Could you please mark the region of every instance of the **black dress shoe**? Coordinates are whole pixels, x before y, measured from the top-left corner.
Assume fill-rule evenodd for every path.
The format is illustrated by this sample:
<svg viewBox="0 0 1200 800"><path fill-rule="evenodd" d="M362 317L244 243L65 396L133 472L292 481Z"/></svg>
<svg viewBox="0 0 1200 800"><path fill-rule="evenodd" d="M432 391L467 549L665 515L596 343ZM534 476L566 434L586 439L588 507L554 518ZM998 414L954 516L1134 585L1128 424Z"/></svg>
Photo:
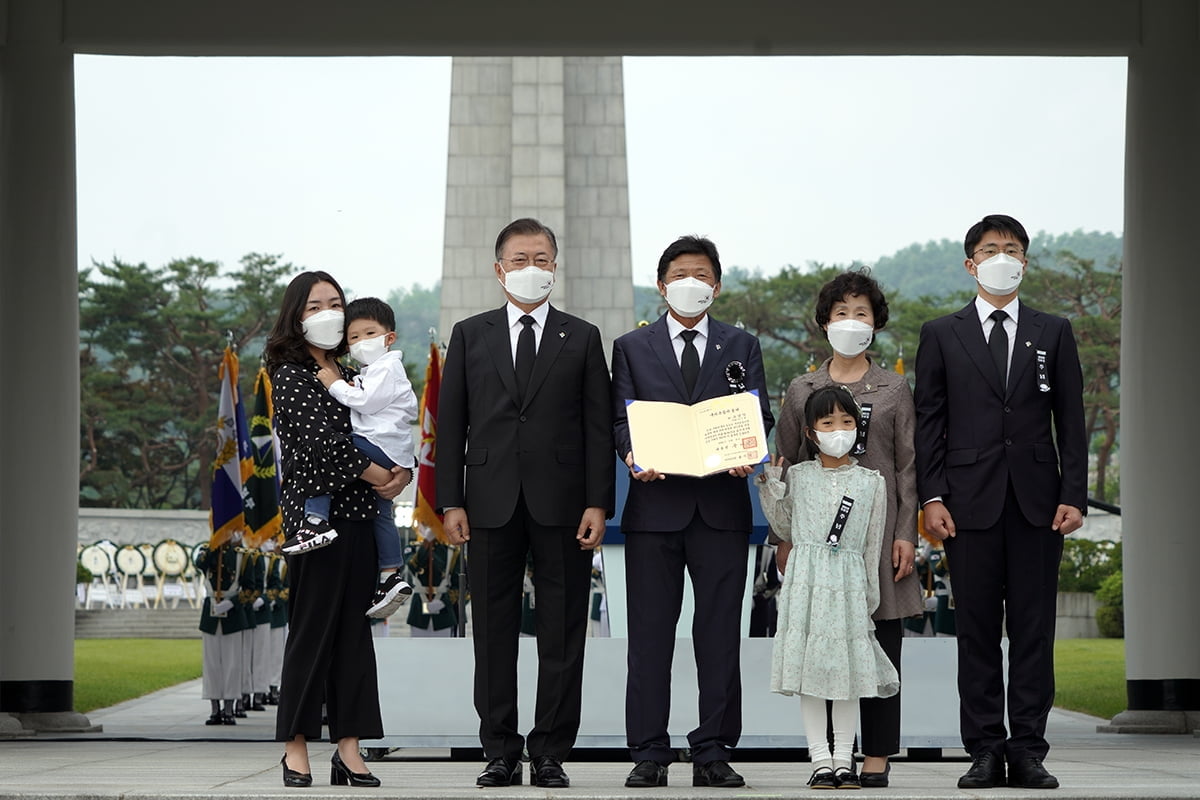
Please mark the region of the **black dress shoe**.
<svg viewBox="0 0 1200 800"><path fill-rule="evenodd" d="M890 761L882 772L873 772L863 771L859 773L860 783L861 787L866 788L884 788L889 787Z"/></svg>
<svg viewBox="0 0 1200 800"><path fill-rule="evenodd" d="M862 785L859 776L852 768L840 767L834 771L834 777L838 789L854 790L861 789Z"/></svg>
<svg viewBox="0 0 1200 800"><path fill-rule="evenodd" d="M742 776L732 769L727 761L719 760L703 764L693 764L693 786L704 786L724 788L733 788L745 786L745 782Z"/></svg>
<svg viewBox="0 0 1200 800"><path fill-rule="evenodd" d="M223 712L221 716L221 724L228 726L233 726L237 724L232 713Z"/></svg>
<svg viewBox="0 0 1200 800"><path fill-rule="evenodd" d="M281 759L280 764L282 765L283 783L284 787L309 787L312 783L312 777L311 773L301 773L293 770L288 767L285 754Z"/></svg>
<svg viewBox="0 0 1200 800"><path fill-rule="evenodd" d="M566 788L570 786L570 782L560 762L554 756L543 755L531 757L531 768L530 785L548 788Z"/></svg>
<svg viewBox="0 0 1200 800"><path fill-rule="evenodd" d="M1059 783L1056 777L1049 773L1044 767L1040 758L1030 756L1010 762L1008 766L1008 786L1016 788L1033 789L1054 789L1059 787Z"/></svg>
<svg viewBox="0 0 1200 800"><path fill-rule="evenodd" d="M988 752L975 757L971 767L958 781L957 786L963 789L982 789L1004 787L1006 783L1004 763L1002 759L994 753Z"/></svg>
<svg viewBox="0 0 1200 800"><path fill-rule="evenodd" d="M631 788L642 788L668 786L668 767L651 760L644 760L637 763L628 776L625 782L625 786Z"/></svg>
<svg viewBox="0 0 1200 800"><path fill-rule="evenodd" d="M818 767L812 774L806 784L813 789L838 789L838 782L834 774L833 770L828 767Z"/></svg>
<svg viewBox="0 0 1200 800"><path fill-rule="evenodd" d="M206 720L205 724L210 726L219 725L223 724L222 716L221 712L215 712Z"/></svg>
<svg viewBox="0 0 1200 800"><path fill-rule="evenodd" d="M509 759L499 757L491 760L477 778L476 782L477 786L486 787L501 787L522 784L522 766L519 758Z"/></svg>
<svg viewBox="0 0 1200 800"><path fill-rule="evenodd" d="M382 784L379 779L370 772L360 773L351 771L344 762L339 752L335 751L331 760L331 786L378 787Z"/></svg>

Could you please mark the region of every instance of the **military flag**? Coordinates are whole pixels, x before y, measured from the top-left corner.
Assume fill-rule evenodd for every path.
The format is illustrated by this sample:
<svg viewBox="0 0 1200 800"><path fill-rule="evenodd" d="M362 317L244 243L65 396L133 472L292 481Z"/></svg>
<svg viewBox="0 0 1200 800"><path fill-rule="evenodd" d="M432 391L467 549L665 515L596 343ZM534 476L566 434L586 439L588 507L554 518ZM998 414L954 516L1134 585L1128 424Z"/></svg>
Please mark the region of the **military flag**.
<svg viewBox="0 0 1200 800"><path fill-rule="evenodd" d="M413 513L413 522L430 530L443 544L447 543L442 527L442 516L436 512L435 487L436 438L438 405L442 369L439 349L436 343L431 343L429 361L419 414L421 425L421 441L418 457L418 471L416 501Z"/></svg>
<svg viewBox="0 0 1200 800"><path fill-rule="evenodd" d="M246 508L244 513L247 530L246 542L249 547L257 547L280 533L282 523L279 502L279 485L277 475L275 444L273 433L273 412L270 395L271 385L266 369L260 368L255 380L253 413L249 422L250 475L245 479Z"/></svg>
<svg viewBox="0 0 1200 800"><path fill-rule="evenodd" d="M209 549L214 550L229 541L233 534L244 530L243 482L241 472L241 458L237 417L238 406L237 399L238 360L231 346L226 346L219 370L220 389L217 426L217 447L213 465L210 520L211 533Z"/></svg>

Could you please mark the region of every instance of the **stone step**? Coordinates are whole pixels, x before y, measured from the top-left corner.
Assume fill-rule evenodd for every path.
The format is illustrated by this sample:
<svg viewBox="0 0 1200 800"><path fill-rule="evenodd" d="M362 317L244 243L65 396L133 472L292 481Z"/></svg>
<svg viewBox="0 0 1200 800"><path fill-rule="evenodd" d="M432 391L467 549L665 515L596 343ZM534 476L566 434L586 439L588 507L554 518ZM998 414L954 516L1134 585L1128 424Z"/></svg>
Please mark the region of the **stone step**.
<svg viewBox="0 0 1200 800"><path fill-rule="evenodd" d="M130 638L177 639L200 638L199 628L200 610L184 605L176 609L165 608L155 609L137 608L95 609L91 610L77 609L75 619L75 638Z"/></svg>

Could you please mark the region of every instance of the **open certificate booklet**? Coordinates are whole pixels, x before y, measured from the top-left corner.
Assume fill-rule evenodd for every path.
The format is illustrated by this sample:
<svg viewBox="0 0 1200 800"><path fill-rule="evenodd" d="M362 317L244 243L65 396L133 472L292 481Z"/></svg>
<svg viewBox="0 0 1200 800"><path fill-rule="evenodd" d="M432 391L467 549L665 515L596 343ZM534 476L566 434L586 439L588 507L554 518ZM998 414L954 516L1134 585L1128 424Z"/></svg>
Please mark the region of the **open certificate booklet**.
<svg viewBox="0 0 1200 800"><path fill-rule="evenodd" d="M768 461L769 457L758 392L750 391L714 398L692 405L668 402L626 400L626 408L636 469L640 471L651 468L663 473L701 477L736 467Z"/></svg>

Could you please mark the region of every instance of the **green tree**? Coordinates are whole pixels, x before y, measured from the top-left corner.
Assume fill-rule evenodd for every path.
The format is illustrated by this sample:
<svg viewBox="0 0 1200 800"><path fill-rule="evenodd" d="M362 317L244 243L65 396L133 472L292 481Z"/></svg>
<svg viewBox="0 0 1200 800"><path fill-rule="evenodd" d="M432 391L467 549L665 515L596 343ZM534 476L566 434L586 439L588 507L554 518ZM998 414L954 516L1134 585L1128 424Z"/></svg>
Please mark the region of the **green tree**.
<svg viewBox="0 0 1200 800"><path fill-rule="evenodd" d="M277 312L284 289L282 279L297 269L276 256L251 253L241 259L239 268L223 275L219 264L194 257L176 260L158 269L113 259L111 263L97 263L80 273L81 389L81 504L90 506L200 508L209 507L218 383L217 368L229 336L242 355L242 393L248 397L267 330Z"/></svg>
<svg viewBox="0 0 1200 800"><path fill-rule="evenodd" d="M1070 319L1078 345L1083 374L1086 427L1095 461L1093 497L1103 501L1119 502L1119 492L1110 470L1119 446L1120 334L1122 302L1122 270L1119 262L1112 263L1105 268L1098 268L1093 260L1082 258L1068 251L1032 260L1021 288L1021 299L1035 308ZM1051 261L1053 269L1042 266L1045 261Z"/></svg>

